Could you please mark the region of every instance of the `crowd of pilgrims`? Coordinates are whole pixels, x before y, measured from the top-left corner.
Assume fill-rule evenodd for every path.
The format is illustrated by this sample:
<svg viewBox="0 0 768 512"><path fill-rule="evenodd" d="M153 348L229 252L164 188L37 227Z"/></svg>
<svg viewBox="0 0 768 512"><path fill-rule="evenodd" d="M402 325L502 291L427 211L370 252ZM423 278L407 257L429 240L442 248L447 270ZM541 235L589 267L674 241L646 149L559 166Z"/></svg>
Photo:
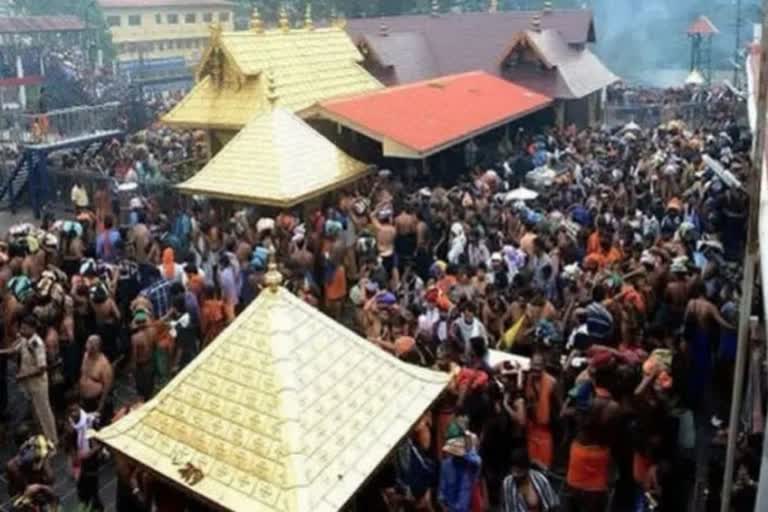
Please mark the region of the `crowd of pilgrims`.
<svg viewBox="0 0 768 512"><path fill-rule="evenodd" d="M707 494L717 501L719 455L728 414L736 346L740 270L748 205L742 184L750 171L749 136L731 118L692 131L677 121L646 131L633 124L615 129L518 131L483 149L471 142L464 148L465 168L451 184L428 172L384 170L325 198L321 207L299 211L239 210L199 198L174 201L136 195L122 212L116 200L93 200L81 186L72 192L75 214L11 228L0 247L3 347L0 362L0 406L19 451L7 464L8 491L16 510L37 510L55 501L54 480L75 478L80 501L94 510L102 509L98 474L106 453L88 433L141 406L215 338L260 293L270 258L277 262L288 289L401 360L450 373L450 385L357 498L370 510L522 511L685 510L703 463L714 482ZM734 504L745 507L752 497L762 431L764 384L757 342L752 346ZM117 476L117 511L201 509L142 468L112 453ZM29 411L7 409L9 388L22 388ZM116 402L116 383L133 391L136 401ZM759 341L763 319L757 304L751 339ZM52 458L65 455L69 471L53 474ZM700 445L710 446L711 463L698 457Z"/></svg>

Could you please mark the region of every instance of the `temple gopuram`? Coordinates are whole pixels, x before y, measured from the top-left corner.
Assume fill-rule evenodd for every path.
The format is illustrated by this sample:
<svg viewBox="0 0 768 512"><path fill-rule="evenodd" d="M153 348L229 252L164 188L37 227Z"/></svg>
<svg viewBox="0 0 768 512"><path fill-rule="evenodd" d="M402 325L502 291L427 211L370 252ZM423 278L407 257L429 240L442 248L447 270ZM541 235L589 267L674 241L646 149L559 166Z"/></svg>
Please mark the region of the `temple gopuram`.
<svg viewBox="0 0 768 512"><path fill-rule="evenodd" d="M161 120L170 127L201 129L208 131L210 138L211 154L215 154L241 129L258 114L268 112L275 107L282 107L294 113L299 113L316 102L331 97L378 89L384 86L359 65L364 59L343 28L343 20L330 27L315 28L309 15L301 29L292 29L286 13L283 9L277 28L266 29L256 11L252 17L250 31L224 32L217 26L212 27L211 41L202 58L196 77L197 83L184 99Z"/></svg>

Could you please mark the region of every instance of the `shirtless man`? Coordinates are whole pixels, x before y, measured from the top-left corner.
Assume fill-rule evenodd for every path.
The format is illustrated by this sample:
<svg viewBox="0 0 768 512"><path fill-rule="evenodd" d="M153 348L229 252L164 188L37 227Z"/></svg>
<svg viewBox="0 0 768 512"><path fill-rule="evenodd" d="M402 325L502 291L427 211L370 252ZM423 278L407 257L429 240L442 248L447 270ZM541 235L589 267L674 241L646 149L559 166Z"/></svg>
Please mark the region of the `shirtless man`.
<svg viewBox="0 0 768 512"><path fill-rule="evenodd" d="M129 239L132 243L135 257L137 263L147 263L148 254L151 243L151 233L145 222L145 215L143 211L137 211L137 217L138 221L133 227L130 232Z"/></svg>
<svg viewBox="0 0 768 512"><path fill-rule="evenodd" d="M107 401L110 395L113 383L113 367L101 350L101 338L97 335L90 335L86 342L86 352L83 358L79 385L80 399L82 407L88 413L98 412L103 413Z"/></svg>
<svg viewBox="0 0 768 512"><path fill-rule="evenodd" d="M396 232L395 246L399 257L404 260L411 260L415 255L417 244L417 233L418 219L415 214L413 206L407 201L402 212L396 216L394 221ZM405 261L400 261L400 269Z"/></svg>
<svg viewBox="0 0 768 512"><path fill-rule="evenodd" d="M110 361L114 361L120 354L118 354L118 346L119 326L121 315L115 301L101 285L91 296L90 300L96 327L100 337L101 345Z"/></svg>
<svg viewBox="0 0 768 512"><path fill-rule="evenodd" d="M398 275L396 263L396 257L394 244L397 233L395 226L391 222L392 211L387 207L375 212L372 220L376 233L377 245L382 264L388 274L392 288L397 288L398 279Z"/></svg>
<svg viewBox="0 0 768 512"><path fill-rule="evenodd" d="M611 466L611 448L614 444L619 418L619 405L608 388L611 383L614 372L614 360L611 354L603 352L593 356L588 370L577 379L576 386L587 386L591 384L592 400L579 403L570 399L565 403L562 416L576 416L576 435L571 444L566 483L568 487L570 506L565 509L575 512L591 512L605 510L608 502L609 492L609 478Z"/></svg>
<svg viewBox="0 0 768 512"><path fill-rule="evenodd" d="M156 331L150 324L147 313L141 310L135 312L132 327L131 341L133 370L137 394L145 401L151 400L154 390L154 383L155 379L154 372L153 356L156 343Z"/></svg>
<svg viewBox="0 0 768 512"><path fill-rule="evenodd" d="M307 240L303 235L301 237L295 237L291 244L291 252L289 257L291 262L302 276L313 273L314 255L307 247Z"/></svg>
<svg viewBox="0 0 768 512"><path fill-rule="evenodd" d="M689 285L686 274L686 269L673 265L671 271L671 279L667 284L663 296L664 305L662 306L667 308L667 316L665 319L667 325L679 325L683 319L687 304L689 295Z"/></svg>

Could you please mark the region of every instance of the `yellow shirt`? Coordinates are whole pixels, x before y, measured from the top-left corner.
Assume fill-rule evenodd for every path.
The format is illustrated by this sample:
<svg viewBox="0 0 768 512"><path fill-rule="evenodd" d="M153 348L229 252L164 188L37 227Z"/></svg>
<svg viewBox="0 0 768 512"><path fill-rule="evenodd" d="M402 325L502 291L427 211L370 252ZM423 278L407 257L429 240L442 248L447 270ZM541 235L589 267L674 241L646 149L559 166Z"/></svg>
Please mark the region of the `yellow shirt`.
<svg viewBox="0 0 768 512"><path fill-rule="evenodd" d="M74 185L71 190L71 199L74 205L80 208L85 208L89 206L89 201L87 193L84 187L80 187L76 185Z"/></svg>

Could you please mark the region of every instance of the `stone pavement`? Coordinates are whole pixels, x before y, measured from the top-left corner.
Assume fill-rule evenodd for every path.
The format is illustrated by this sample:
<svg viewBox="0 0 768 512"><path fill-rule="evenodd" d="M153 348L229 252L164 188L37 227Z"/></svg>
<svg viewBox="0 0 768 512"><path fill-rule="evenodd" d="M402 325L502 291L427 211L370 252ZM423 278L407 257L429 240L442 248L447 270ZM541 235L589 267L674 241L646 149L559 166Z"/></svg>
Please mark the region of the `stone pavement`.
<svg viewBox="0 0 768 512"><path fill-rule="evenodd" d="M4 238L8 230L12 225L20 223L27 222L39 225L39 220L35 220L31 209L27 208L22 208L13 215L9 210L5 209L0 210L0 238Z"/></svg>

